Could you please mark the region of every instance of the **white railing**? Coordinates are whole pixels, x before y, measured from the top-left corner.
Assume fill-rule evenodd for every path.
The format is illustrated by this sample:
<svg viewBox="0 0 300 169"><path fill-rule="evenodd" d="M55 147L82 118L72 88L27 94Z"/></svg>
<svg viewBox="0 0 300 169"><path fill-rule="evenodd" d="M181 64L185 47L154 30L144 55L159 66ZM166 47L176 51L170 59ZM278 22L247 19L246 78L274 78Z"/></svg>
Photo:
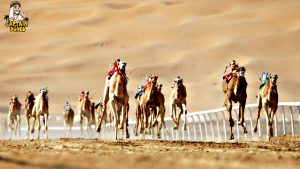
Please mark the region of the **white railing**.
<svg viewBox="0 0 300 169"><path fill-rule="evenodd" d="M161 139L166 140L208 141L221 142L229 141L229 132L230 128L228 122L228 117L225 107L217 109L188 113L187 118L187 130L183 130L182 126L183 122L181 122L180 129L176 130L173 129L173 122L170 117L166 117L165 120L167 128L162 128ZM300 102L280 102L274 120L274 136L285 135L292 135L290 136L300 135ZM245 111L245 125L248 131L248 134L244 134L242 128L238 125L234 125L234 135L236 140L243 141L251 141L263 139L267 133L267 122L264 111L262 109L258 125L258 129L257 133L253 133L256 118L257 104L247 104ZM49 119L49 138L57 138L64 137L62 116L56 116ZM106 124L103 128L102 132L99 137L95 133L93 137L103 139L112 139L114 133L111 129L109 124ZM8 138L8 134L4 122L7 119L1 119L0 139ZM132 140L141 139L141 136L135 138L134 135L135 120L129 122L129 130ZM80 137L78 122L73 129L72 137ZM234 106L232 111L234 120L238 118L238 106ZM146 136L146 139L157 139L156 134ZM22 122L22 133L26 132L24 120ZM26 138L24 133L22 138ZM123 135L121 131L120 136Z"/></svg>

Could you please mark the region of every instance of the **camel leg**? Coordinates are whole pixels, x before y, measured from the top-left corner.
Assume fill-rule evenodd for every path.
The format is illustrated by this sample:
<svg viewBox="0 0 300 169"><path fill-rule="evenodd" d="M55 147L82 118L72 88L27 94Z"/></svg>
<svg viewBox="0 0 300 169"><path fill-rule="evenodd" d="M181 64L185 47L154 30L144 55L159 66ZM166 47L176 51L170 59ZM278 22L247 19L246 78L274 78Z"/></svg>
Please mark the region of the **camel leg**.
<svg viewBox="0 0 300 169"><path fill-rule="evenodd" d="M170 116L173 120L174 124L174 129L177 129L177 125L176 116L175 117L176 113L176 108L175 104L171 103L170 104Z"/></svg>
<svg viewBox="0 0 300 169"><path fill-rule="evenodd" d="M68 137L67 127L67 123L65 118L64 123L64 127L65 133L65 137Z"/></svg>
<svg viewBox="0 0 300 169"><path fill-rule="evenodd" d="M248 133L246 128L244 124L244 116L245 106L245 102L243 102L241 103L240 101L239 106L239 120L238 125L241 125L243 127L244 133Z"/></svg>
<svg viewBox="0 0 300 169"><path fill-rule="evenodd" d="M29 139L30 129L30 116L26 113L27 129L27 135Z"/></svg>
<svg viewBox="0 0 300 169"><path fill-rule="evenodd" d="M233 130L234 122L232 118L232 104L230 100L229 99L228 97L227 101L226 106L229 118L229 124L231 128L230 133L231 131L230 136L230 140L233 140L234 139Z"/></svg>
<svg viewBox="0 0 300 169"><path fill-rule="evenodd" d="M267 101L266 99L263 99L263 106L262 106L266 116L268 124L267 131L267 136L269 140L270 138L270 116L268 112L268 108Z"/></svg>
<svg viewBox="0 0 300 169"><path fill-rule="evenodd" d="M112 112L113 110L114 120L115 134L115 141L117 141L118 126L118 118L119 118L117 114L116 106L113 100L111 100L109 101Z"/></svg>
<svg viewBox="0 0 300 169"><path fill-rule="evenodd" d="M138 131L139 127L140 123L139 125L141 116L140 113L139 108L137 105L136 112L136 120L135 131L134 129L135 136L138 136Z"/></svg>
<svg viewBox="0 0 300 169"><path fill-rule="evenodd" d="M80 127L81 137L83 137L83 116L84 115L80 114Z"/></svg>
<svg viewBox="0 0 300 169"><path fill-rule="evenodd" d="M257 128L259 117L260 119L260 114L262 107L262 100L260 96L259 97L257 101L258 103L258 108L256 122L254 128L253 132L254 130L255 134L257 132Z"/></svg>
<svg viewBox="0 0 300 169"><path fill-rule="evenodd" d="M20 139L21 134L20 136L21 132L21 128L20 126L21 122L21 118L20 115L17 115L17 124L16 127L17 135Z"/></svg>
<svg viewBox="0 0 300 169"><path fill-rule="evenodd" d="M126 104L124 107L123 105L123 109L125 116L125 120L124 118L125 123L125 127L126 139L129 139L130 137L128 129L128 107Z"/></svg>
<svg viewBox="0 0 300 169"><path fill-rule="evenodd" d="M44 123L45 127L44 131L45 135L45 138L48 139L48 115L49 117L48 113L46 114L44 114Z"/></svg>
<svg viewBox="0 0 300 169"><path fill-rule="evenodd" d="M41 116L37 115L38 125L38 139L40 139L40 135L41 125L40 117Z"/></svg>
<svg viewBox="0 0 300 169"><path fill-rule="evenodd" d="M91 120L92 120L89 114L90 113L86 113L89 115L86 116L86 120L87 134L87 135L90 139L92 135L91 130Z"/></svg>
<svg viewBox="0 0 300 169"><path fill-rule="evenodd" d="M34 114L33 119L33 121L31 129L31 133L34 134L34 133L35 128L34 130L35 126L36 118L37 118Z"/></svg>
<svg viewBox="0 0 300 169"><path fill-rule="evenodd" d="M272 106L271 114L270 123L270 136L273 137L273 126L274 116L276 113L278 106L276 105L274 106Z"/></svg>

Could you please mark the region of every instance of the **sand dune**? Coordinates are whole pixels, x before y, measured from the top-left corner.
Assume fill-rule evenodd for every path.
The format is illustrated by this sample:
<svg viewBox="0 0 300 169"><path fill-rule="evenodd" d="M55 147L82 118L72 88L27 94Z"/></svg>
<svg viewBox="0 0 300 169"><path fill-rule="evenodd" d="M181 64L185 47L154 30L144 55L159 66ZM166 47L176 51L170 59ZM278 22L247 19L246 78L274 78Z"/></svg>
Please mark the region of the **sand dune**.
<svg viewBox="0 0 300 169"><path fill-rule="evenodd" d="M230 60L234 59L247 68L246 75L249 84L248 93L248 103L255 103L255 97L259 84L258 77L262 71L268 71L279 74L278 85L280 101L300 101L299 97L300 93L297 89L300 85L298 65L300 64L299 50L300 34L300 2L296 0L284 1L257 0L241 1L211 1L207 0L183 1L164 1L160 0L150 1L98 1L68 0L63 2L56 0L36 1L30 0L21 2L23 8L27 13L31 23L25 33L12 33L3 25L0 30L0 111L6 111L9 97L14 94L18 94L23 101L27 90L33 90L36 94L41 86L49 86L50 110L54 115L60 113L65 102L70 101L75 105L80 90L89 90L95 101L102 97L104 80L110 65L117 57L128 61L127 73L130 80L128 86L130 94L131 109L130 113L132 118L134 113L133 98L136 88L145 82L145 74L158 74L160 83L164 83L163 92L167 98L166 107L168 102L172 80L178 75L182 76L187 87L189 112L220 107L224 101L220 85L224 69ZM1 0L0 10L2 15L7 14L10 1Z"/></svg>

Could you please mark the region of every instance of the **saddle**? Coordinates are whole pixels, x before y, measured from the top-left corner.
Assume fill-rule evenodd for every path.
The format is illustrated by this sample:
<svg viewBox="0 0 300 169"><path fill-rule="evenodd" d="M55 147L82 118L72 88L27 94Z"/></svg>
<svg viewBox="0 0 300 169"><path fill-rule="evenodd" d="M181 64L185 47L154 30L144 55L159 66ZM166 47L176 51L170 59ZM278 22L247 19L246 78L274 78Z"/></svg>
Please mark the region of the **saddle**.
<svg viewBox="0 0 300 169"><path fill-rule="evenodd" d="M228 84L229 82L232 78L232 77L236 76L235 73L230 73L228 74L223 76L223 81L225 79Z"/></svg>

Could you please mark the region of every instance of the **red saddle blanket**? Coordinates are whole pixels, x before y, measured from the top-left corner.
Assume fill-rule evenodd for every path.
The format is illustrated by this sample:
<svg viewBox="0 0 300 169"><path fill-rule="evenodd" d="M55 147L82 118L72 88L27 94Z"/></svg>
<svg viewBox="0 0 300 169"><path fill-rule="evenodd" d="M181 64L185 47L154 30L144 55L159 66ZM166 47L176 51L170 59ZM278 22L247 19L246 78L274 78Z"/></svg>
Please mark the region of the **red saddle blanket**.
<svg viewBox="0 0 300 169"><path fill-rule="evenodd" d="M223 76L223 80L224 78L228 83L230 81L233 76L235 76L235 74L234 73L230 73L228 74Z"/></svg>

